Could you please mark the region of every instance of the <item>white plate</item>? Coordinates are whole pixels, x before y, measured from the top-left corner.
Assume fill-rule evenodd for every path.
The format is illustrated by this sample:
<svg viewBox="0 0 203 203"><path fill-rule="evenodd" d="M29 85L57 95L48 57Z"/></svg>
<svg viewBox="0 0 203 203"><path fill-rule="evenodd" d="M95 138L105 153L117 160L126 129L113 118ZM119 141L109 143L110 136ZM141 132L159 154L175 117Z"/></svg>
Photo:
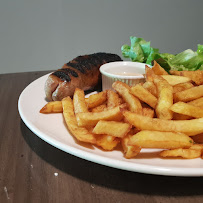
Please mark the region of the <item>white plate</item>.
<svg viewBox="0 0 203 203"><path fill-rule="evenodd" d="M87 160L107 166L130 171L135 172L139 172L143 173L164 175L175 176L203 176L203 160L199 158L190 160L178 159L162 159L157 156L157 153L159 150L150 149L142 150L141 154L136 158L134 159L125 159L120 151L116 150L111 152L105 152L95 147L88 147L84 145L80 145L76 143L74 138L70 135L64 123L62 114L40 114L39 111L46 103L44 89L44 84L49 74L48 74L36 80L26 87L19 97L18 106L19 112L22 119L29 129L42 139L48 143L68 153Z"/></svg>

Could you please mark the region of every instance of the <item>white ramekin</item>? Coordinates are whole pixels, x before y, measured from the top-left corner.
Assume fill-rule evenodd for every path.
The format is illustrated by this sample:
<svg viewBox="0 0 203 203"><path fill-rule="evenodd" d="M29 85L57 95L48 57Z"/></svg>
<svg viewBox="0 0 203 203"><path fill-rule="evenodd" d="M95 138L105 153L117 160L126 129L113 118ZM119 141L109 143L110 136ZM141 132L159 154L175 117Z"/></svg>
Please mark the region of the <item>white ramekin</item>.
<svg viewBox="0 0 203 203"><path fill-rule="evenodd" d="M121 81L129 85L129 86L133 86L141 82L145 82L145 78L143 74L145 74L145 65L148 65L144 63L125 61L121 61L123 62L113 62L107 63L103 65L100 67L100 71L102 75L102 90L111 89L112 89L112 84L116 81ZM136 74L142 74L138 76L129 75L133 73ZM116 75L119 73L124 73L125 71L125 75Z"/></svg>

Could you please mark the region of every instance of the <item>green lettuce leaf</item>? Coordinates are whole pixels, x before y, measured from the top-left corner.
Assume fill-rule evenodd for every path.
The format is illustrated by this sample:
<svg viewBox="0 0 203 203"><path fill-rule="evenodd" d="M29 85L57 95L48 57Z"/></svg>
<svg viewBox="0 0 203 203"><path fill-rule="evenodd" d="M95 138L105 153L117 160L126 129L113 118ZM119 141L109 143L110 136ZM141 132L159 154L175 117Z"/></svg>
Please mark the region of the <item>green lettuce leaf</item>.
<svg viewBox="0 0 203 203"><path fill-rule="evenodd" d="M130 39L131 43L131 46L127 45L123 45L121 48L122 54L125 58L129 58L133 61L140 62L145 62L149 59L148 58L152 52L154 52L155 49L150 46L150 42L146 42L143 38L132 37L131 35ZM157 49L156 50L157 52Z"/></svg>
<svg viewBox="0 0 203 203"><path fill-rule="evenodd" d="M146 63L150 65L152 64L153 60L156 60L166 71L173 70L196 70L198 69L203 70L203 45L198 44L197 50L195 53L193 50L189 49L186 50L176 55L175 55L168 53L160 53L158 49L151 47L150 42L145 41L143 38L139 38L131 36L130 39L131 43L130 47L129 45L123 45L121 48L122 54L125 58L129 58L133 61Z"/></svg>
<svg viewBox="0 0 203 203"><path fill-rule="evenodd" d="M171 69L176 70L196 70L200 68L203 63L203 51L201 50L201 46L197 46L200 48L196 51L198 52L195 52L190 49L188 49L176 55L173 59L169 60L169 61L171 65Z"/></svg>

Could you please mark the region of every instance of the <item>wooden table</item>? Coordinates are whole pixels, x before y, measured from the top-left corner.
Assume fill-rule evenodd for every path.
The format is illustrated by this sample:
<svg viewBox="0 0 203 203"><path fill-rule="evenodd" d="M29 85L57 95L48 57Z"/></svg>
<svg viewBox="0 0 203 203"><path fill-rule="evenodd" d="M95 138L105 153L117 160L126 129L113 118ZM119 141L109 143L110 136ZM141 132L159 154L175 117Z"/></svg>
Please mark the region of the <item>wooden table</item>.
<svg viewBox="0 0 203 203"><path fill-rule="evenodd" d="M182 202L186 203L191 202L203 202L203 177L171 177L154 175L150 175L120 170L92 163L76 157L59 150L43 141L28 129L19 116L17 105L18 98L21 92L30 82L47 73L48 72L31 72L27 73L5 74L0 75L0 202L30 203L31 202L36 203L40 202L44 203L49 202L76 202L94 203L123 202L127 203L134 202L138 203L141 202Z"/></svg>

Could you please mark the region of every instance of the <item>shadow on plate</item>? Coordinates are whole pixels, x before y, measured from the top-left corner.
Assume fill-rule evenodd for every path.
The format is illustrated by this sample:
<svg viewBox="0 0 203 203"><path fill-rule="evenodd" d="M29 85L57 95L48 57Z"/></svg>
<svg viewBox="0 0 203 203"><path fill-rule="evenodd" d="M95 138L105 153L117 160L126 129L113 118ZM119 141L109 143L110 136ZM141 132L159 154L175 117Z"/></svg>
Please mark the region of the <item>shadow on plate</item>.
<svg viewBox="0 0 203 203"><path fill-rule="evenodd" d="M81 159L64 152L50 145L41 139L29 130L21 119L21 131L24 138L27 143L32 150L39 156L44 160L58 169L70 175L96 185L102 186L107 188L111 188L117 190L132 193L152 195L169 196L178 196L199 195L203 194L202 190L203 184L203 177L178 177L153 175L131 172L104 166Z"/></svg>

